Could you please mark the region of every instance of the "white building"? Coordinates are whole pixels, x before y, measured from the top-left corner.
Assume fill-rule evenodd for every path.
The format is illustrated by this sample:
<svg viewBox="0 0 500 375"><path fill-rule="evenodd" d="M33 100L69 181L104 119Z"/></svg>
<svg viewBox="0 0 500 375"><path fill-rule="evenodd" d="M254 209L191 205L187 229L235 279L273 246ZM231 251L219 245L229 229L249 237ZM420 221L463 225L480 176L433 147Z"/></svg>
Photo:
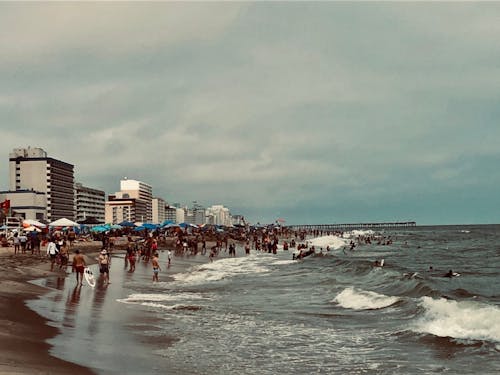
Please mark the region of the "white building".
<svg viewBox="0 0 500 375"><path fill-rule="evenodd" d="M10 192L23 191L32 191L38 193L42 193L46 195L46 220L51 221L64 217L73 220L75 219L74 167L73 165L65 162L48 157L46 152L40 148L28 148L15 148L9 155L9 171L10 183L9 188ZM11 202L11 207L16 207L23 206L23 203L17 201L17 197L22 197L22 201L26 203L27 195L13 195ZM41 202L35 195L31 194L33 199L32 204L36 206L36 202ZM41 210L35 208L36 213L40 216ZM28 210L24 212L28 215Z"/></svg>
<svg viewBox="0 0 500 375"><path fill-rule="evenodd" d="M156 197L152 199L152 223L156 224L160 224L164 222L166 219L166 201L161 198Z"/></svg>
<svg viewBox="0 0 500 375"><path fill-rule="evenodd" d="M222 205L214 205L206 209L207 215L210 219L210 224L229 226L232 226L230 210Z"/></svg>
<svg viewBox="0 0 500 375"><path fill-rule="evenodd" d="M25 219L30 219L39 221L43 221L47 220L47 201L46 194L41 192L37 192L30 190L19 190L17 191L4 191L0 192L0 203L6 200L10 200L11 204L11 212L14 212Z"/></svg>
<svg viewBox="0 0 500 375"><path fill-rule="evenodd" d="M120 191L114 194L109 196L105 204L105 221L108 223L118 223L124 221L139 222L143 223L152 222L152 187L144 182L126 179L120 180Z"/></svg>
<svg viewBox="0 0 500 375"><path fill-rule="evenodd" d="M105 193L104 191L84 186L80 183L75 183L76 207L76 221L82 221L90 217L95 218L99 222L105 222Z"/></svg>

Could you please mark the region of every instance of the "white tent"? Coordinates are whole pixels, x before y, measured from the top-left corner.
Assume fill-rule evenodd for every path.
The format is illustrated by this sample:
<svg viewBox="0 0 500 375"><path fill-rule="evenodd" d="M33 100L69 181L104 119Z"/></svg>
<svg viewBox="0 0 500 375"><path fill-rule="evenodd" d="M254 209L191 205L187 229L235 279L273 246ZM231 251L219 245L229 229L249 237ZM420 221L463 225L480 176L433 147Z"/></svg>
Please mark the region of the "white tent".
<svg viewBox="0 0 500 375"><path fill-rule="evenodd" d="M51 227L72 227L79 226L79 224L73 221L66 218L62 218L48 224Z"/></svg>
<svg viewBox="0 0 500 375"><path fill-rule="evenodd" d="M24 221L23 219L23 224L26 224L30 226L35 226L41 228L46 228L46 225L36 220L30 219L25 219Z"/></svg>

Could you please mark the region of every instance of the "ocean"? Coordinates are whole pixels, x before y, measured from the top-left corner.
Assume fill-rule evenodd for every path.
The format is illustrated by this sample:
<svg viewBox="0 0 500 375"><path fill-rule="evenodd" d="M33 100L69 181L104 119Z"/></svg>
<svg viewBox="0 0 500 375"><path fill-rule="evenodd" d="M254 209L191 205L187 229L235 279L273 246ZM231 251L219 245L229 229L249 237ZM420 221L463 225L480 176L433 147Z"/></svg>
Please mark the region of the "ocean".
<svg viewBox="0 0 500 375"><path fill-rule="evenodd" d="M500 369L500 225L418 227L376 232L364 231L344 234L343 238L329 236L307 237L310 243L323 248L324 256L311 256L299 261L292 260L293 249L285 251L280 247L276 255L253 251L247 257L239 247L235 258L221 257L210 263L207 256L174 257L172 267L166 270L166 252L160 252L162 270L159 283L152 283L151 265L140 263L133 274L127 272L122 255L115 255L111 270L112 285L76 288L73 275L35 281L52 291L27 304L62 330L61 334L50 340L53 355L92 368L99 374L434 374L499 374ZM350 250L349 243L356 235L375 236L375 240ZM384 267L374 267L374 261L384 259ZM451 269L460 276L442 277ZM384 244L390 236L392 243Z"/></svg>

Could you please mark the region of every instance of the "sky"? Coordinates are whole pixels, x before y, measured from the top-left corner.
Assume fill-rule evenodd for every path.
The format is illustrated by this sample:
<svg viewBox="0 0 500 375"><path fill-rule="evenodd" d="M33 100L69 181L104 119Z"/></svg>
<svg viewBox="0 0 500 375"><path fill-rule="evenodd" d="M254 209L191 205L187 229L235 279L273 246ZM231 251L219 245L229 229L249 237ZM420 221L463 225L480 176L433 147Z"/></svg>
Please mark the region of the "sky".
<svg viewBox="0 0 500 375"><path fill-rule="evenodd" d="M419 225L500 223L500 3L317 2L81 3L0 3L0 131L1 137L0 190L8 190L8 156L14 147L42 147L50 157L74 164L76 181L114 194L124 176L151 184L154 195L173 203L192 206L194 200L205 207L221 203L250 222L270 223L281 217L289 224L300 224L414 221Z"/></svg>

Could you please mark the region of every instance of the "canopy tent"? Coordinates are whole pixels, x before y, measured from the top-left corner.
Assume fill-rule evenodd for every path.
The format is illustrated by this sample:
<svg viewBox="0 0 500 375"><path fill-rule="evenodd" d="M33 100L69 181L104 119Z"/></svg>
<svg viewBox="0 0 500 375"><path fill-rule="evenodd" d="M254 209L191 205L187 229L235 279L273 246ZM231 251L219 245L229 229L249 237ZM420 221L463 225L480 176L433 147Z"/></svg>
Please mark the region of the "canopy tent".
<svg viewBox="0 0 500 375"><path fill-rule="evenodd" d="M79 224L73 221L66 218L62 218L48 224L51 227L74 227L79 226Z"/></svg>
<svg viewBox="0 0 500 375"><path fill-rule="evenodd" d="M46 225L36 220L30 219L27 219L23 220L23 226L26 227L35 226L41 228L46 228Z"/></svg>

